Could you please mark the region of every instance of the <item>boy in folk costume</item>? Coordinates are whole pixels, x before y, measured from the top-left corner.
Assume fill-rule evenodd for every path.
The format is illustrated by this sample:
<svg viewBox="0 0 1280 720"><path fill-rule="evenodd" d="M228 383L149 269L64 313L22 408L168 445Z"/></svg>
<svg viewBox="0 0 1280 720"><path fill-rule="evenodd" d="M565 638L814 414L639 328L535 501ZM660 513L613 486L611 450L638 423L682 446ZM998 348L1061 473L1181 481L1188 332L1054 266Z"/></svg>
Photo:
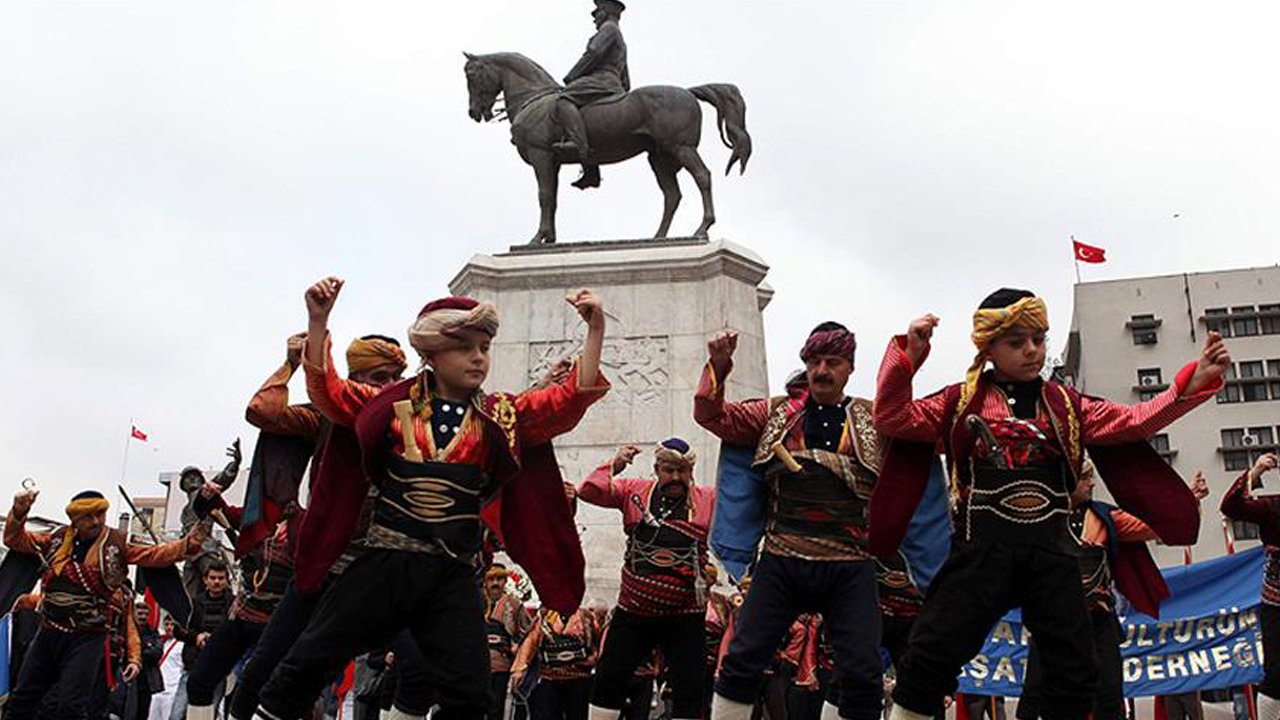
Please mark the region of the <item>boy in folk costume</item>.
<svg viewBox="0 0 1280 720"><path fill-rule="evenodd" d="M705 617L708 591L702 569L707 560L707 540L714 504L714 488L693 484L695 453L683 439L669 438L655 448L654 479L617 478L641 450L633 444L619 449L616 456L592 472L578 488L578 498L584 502L621 511L627 543L624 555L619 595L596 671L591 710L591 720L616 720L623 708L633 673L651 656L655 646L661 650L673 699L672 718L692 719L701 717Z"/></svg>
<svg viewBox="0 0 1280 720"><path fill-rule="evenodd" d="M839 717L878 720L883 708L882 667L879 653L880 631L875 567L866 548L866 503L875 484L879 461L879 445L869 401L847 397L843 391L854 369L855 337L845 326L829 321L813 329L799 355L806 365L807 385L786 397L726 403L725 388L738 335L725 330L708 341L709 359L695 396L694 420L729 444L756 448L754 465L764 471L768 496L761 555L753 574L753 584L735 628L717 680L712 712L714 720L745 720L750 717L763 674L795 618L803 612L820 612L826 621L840 687ZM827 704L823 717L837 717L837 708Z"/></svg>
<svg viewBox="0 0 1280 720"><path fill-rule="evenodd" d="M1145 440L1219 391L1230 356L1217 333L1209 333L1202 356L1184 367L1169 390L1148 402L1127 406L1084 395L1053 381L1041 381L1049 316L1044 301L1027 291L1002 289L985 298L974 315L972 337L978 353L963 382L920 400L912 399L912 378L926 358L937 318L931 315L912 321L907 333L891 341L878 378L874 424L892 439L871 504L871 549L881 556L896 550L924 487L939 441L947 454L955 500L952 552L934 582L914 628L894 692L893 720L914 720L931 716L956 689L959 669L979 651L991 625L1010 608L1021 606L1024 620L1043 654L1045 718L1084 718L1089 713L1098 684L1092 635L1079 573L1078 549L1068 527L1069 495L1081 475L1086 447L1117 502L1144 521L1168 544L1194 544L1199 526L1198 504L1190 490ZM989 360L995 369L983 372Z"/></svg>
<svg viewBox="0 0 1280 720"><path fill-rule="evenodd" d="M305 631L263 689L260 717L293 720L305 714L326 683L354 656L385 642L406 626L422 649L440 707L437 719L480 717L488 709L489 663L481 594L475 581L482 541L482 514L498 526L509 555L529 572L545 604L569 612L581 601L584 561L549 441L574 427L608 387L598 369L605 324L601 301L585 290L569 299L589 326L582 359L565 381L515 396L480 390L489 368L489 345L498 328L497 310L490 304L456 296L427 303L407 333L426 366L416 376L378 391L339 379L327 355L327 320L343 283L335 277L317 283L306 293L310 322L304 360L310 398L329 420L355 429L366 475L379 490L363 552L326 591ZM491 500L500 495L506 514Z"/></svg>
<svg viewBox="0 0 1280 720"><path fill-rule="evenodd" d="M1261 455L1249 470L1242 474L1225 494L1220 507L1222 514L1231 520L1256 523L1265 548L1266 562L1262 582L1260 616L1264 664L1264 677L1259 687L1258 704L1258 720L1280 720L1280 495L1253 496L1250 491L1261 487L1261 477L1265 472L1276 469L1280 462L1275 452Z"/></svg>
<svg viewBox="0 0 1280 720"><path fill-rule="evenodd" d="M197 553L206 535L199 526L183 539L154 546L130 545L124 533L104 524L109 503L99 491L77 493L65 509L71 524L47 534L28 532L23 525L39 492L25 489L16 495L4 528L4 544L14 552L38 555L43 565L41 602L39 607L40 627L26 654L17 682L4 709L5 719L22 720L36 717L43 697L56 686L56 716L61 720L77 720L90 717L94 683L104 665L107 633L122 611L128 613L127 566L168 567ZM133 654L120 676L127 682L135 680L141 669Z"/></svg>

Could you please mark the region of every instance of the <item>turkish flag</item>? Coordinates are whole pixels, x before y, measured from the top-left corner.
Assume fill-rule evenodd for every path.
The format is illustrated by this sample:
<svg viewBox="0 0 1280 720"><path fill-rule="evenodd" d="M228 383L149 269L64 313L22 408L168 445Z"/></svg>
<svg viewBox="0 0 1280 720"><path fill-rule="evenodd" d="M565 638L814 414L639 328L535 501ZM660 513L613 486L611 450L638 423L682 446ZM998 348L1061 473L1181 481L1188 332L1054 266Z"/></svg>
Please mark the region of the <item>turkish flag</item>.
<svg viewBox="0 0 1280 720"><path fill-rule="evenodd" d="M1073 238L1072 241L1075 258L1077 261L1089 263L1101 263L1105 262L1105 249L1089 245L1078 241Z"/></svg>
<svg viewBox="0 0 1280 720"><path fill-rule="evenodd" d="M131 426L131 438L146 442L149 437L135 426Z"/></svg>

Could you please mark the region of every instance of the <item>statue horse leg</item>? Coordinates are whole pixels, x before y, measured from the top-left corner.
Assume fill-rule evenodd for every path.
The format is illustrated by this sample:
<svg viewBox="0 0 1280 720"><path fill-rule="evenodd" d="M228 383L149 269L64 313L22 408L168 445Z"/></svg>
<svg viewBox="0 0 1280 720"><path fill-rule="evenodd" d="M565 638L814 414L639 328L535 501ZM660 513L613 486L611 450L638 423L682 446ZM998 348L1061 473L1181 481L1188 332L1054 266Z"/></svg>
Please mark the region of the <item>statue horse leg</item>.
<svg viewBox="0 0 1280 720"><path fill-rule="evenodd" d="M694 233L694 237L703 239L707 238L709 228L715 223L715 216L711 185L711 174L694 146L683 145L673 148L674 157L684 169L688 171L693 177L701 194L703 203L703 220Z"/></svg>
<svg viewBox="0 0 1280 720"><path fill-rule="evenodd" d="M667 237L672 220L682 198L682 194L680 190L677 175L681 165L674 157L660 150L653 150L648 154L648 159L658 184L663 194L664 203L662 219L654 238L663 238Z"/></svg>
<svg viewBox="0 0 1280 720"><path fill-rule="evenodd" d="M540 221L538 229L529 244L553 243L556 241L555 216L557 208L559 164L550 150L529 150L525 153L527 162L533 167L537 181L540 212Z"/></svg>

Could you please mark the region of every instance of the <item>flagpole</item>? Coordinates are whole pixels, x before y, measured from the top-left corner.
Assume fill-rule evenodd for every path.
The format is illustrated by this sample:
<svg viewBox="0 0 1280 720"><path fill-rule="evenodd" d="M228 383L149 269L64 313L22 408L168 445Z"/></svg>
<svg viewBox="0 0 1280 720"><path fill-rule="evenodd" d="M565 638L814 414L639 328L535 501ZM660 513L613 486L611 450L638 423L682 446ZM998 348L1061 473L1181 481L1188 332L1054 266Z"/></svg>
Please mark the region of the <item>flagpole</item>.
<svg viewBox="0 0 1280 720"><path fill-rule="evenodd" d="M1075 272L1077 280L1077 284L1081 283L1080 269L1079 264L1079 256L1076 250L1075 240L1074 235L1071 235L1073 260L1075 267Z"/></svg>
<svg viewBox="0 0 1280 720"><path fill-rule="evenodd" d="M134 418L130 417L130 430L126 439L126 444L124 452L120 482L121 486L125 484L130 445L133 438Z"/></svg>

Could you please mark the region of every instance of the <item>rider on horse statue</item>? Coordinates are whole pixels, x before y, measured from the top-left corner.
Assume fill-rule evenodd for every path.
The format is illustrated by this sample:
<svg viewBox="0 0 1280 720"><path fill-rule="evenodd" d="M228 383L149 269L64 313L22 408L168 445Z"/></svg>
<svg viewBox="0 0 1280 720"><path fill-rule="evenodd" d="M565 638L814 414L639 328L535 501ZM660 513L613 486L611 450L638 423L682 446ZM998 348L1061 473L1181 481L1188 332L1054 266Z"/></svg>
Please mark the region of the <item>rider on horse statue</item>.
<svg viewBox="0 0 1280 720"><path fill-rule="evenodd" d="M569 140L556 145L557 149L575 154L582 167L582 176L572 184L580 189L599 187L601 179L598 163L593 161L584 122L580 110L582 106L608 99L617 99L630 90L630 80L627 65L627 49L619 25L621 15L626 6L618 0L595 0L596 9L591 13L598 32L589 40L586 51L564 79L565 87L556 104L555 116Z"/></svg>

